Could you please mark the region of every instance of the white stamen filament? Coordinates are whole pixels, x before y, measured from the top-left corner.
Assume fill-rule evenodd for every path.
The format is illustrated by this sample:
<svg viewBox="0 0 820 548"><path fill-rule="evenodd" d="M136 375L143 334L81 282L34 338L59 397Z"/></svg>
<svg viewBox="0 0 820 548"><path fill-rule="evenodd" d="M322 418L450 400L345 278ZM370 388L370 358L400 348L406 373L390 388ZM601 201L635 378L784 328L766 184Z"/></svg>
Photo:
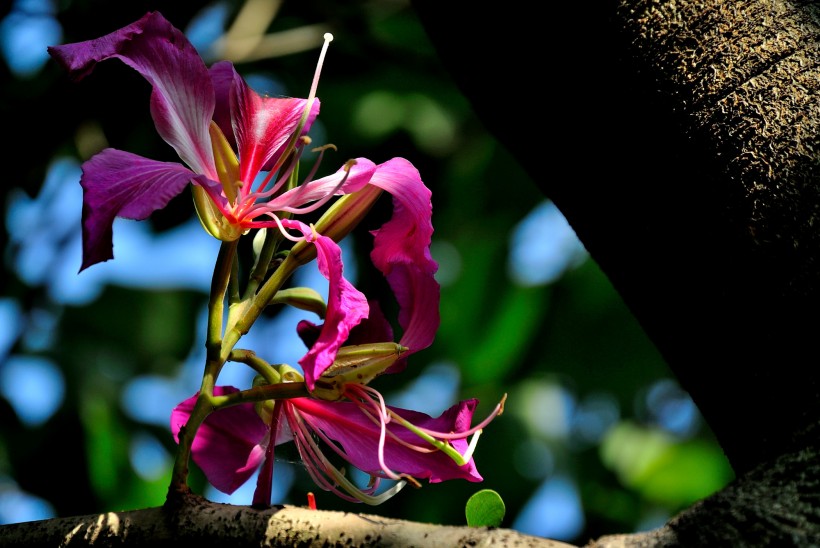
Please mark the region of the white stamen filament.
<svg viewBox="0 0 820 548"><path fill-rule="evenodd" d="M325 57L330 43L333 39L333 35L330 33L326 33L323 35L324 41L323 45L316 68L312 84L308 98L308 107L305 112L309 112L318 87L318 82Z"/></svg>
<svg viewBox="0 0 820 548"><path fill-rule="evenodd" d="M299 237L295 237L290 235L287 230L282 223L279 217L272 213L268 213L273 219L277 225L282 235L287 239L294 242L299 242L305 239L305 236Z"/></svg>
<svg viewBox="0 0 820 548"><path fill-rule="evenodd" d="M403 480L379 495L373 495L379 485L379 478L371 475L371 486L365 490L360 489L345 477L344 473L331 464L322 451L309 434L310 428L296 409L290 408L286 414L298 448L309 474L317 485L326 490L334 493L344 499L353 502L360 501L370 505L378 505L392 497L402 489L406 484ZM339 452L338 448L319 430L315 430L316 434L332 448ZM336 485L331 484L327 479L332 479Z"/></svg>

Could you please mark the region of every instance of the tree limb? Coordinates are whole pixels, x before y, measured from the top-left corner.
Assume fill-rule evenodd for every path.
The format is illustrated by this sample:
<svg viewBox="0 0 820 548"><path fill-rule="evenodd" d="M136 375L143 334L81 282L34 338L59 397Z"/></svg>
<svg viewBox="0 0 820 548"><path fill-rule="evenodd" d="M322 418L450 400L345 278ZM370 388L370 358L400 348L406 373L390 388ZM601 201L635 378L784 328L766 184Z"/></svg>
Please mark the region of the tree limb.
<svg viewBox="0 0 820 548"><path fill-rule="evenodd" d="M479 117L562 212L652 340L713 431L739 478L730 487L689 509L654 533L608 539L615 545L711 545L753 546L818 544L820 525L812 508L820 470L801 455L815 454L820 416L820 385L815 367L820 355L820 9L816 2L792 0L608 0L591 6L582 2L551 3L542 18L523 3L506 3L503 9L472 8L467 20L463 4L414 0L414 5L438 53Z"/></svg>
<svg viewBox="0 0 820 548"><path fill-rule="evenodd" d="M438 545L451 547L484 545L550 548L571 548L568 544L526 535L507 529L461 527L419 523L364 514L315 510L293 506L277 506L261 509L212 502L192 494L186 494L175 503L160 507L11 524L0 527L0 547L28 548L55 547L132 547L175 548L182 546L195 546L202 548L231 546L236 547L308 547L343 546L347 547L422 546Z"/></svg>

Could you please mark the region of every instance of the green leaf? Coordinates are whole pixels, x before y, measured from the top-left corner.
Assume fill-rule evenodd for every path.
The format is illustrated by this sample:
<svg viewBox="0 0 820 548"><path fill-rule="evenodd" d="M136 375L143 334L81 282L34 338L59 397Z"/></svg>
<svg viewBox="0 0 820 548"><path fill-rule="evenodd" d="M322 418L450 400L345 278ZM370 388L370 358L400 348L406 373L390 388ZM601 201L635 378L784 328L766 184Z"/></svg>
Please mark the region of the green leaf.
<svg viewBox="0 0 820 548"><path fill-rule="evenodd" d="M465 509L465 513L468 526L473 527L500 527L505 514L505 505L501 497L496 491L489 489L484 489L472 495L468 500Z"/></svg>

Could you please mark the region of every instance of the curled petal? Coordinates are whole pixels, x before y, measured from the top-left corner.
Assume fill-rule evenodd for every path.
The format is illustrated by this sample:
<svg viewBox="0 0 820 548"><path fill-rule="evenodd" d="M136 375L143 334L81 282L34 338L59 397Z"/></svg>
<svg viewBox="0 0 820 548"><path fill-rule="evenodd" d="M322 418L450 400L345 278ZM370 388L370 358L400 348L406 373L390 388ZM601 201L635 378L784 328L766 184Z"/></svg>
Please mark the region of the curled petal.
<svg viewBox="0 0 820 548"><path fill-rule="evenodd" d="M175 28L159 12L150 12L136 22L119 30L97 39L48 48L48 52L67 69L71 76L78 80L89 74L98 62L116 57L141 74L153 87L150 103L153 119L161 137L176 150L180 157L192 170L216 180L208 129L214 110L214 91L207 68L195 49L182 32Z"/></svg>
<svg viewBox="0 0 820 548"><path fill-rule="evenodd" d="M371 258L374 264L386 277L400 304L399 323L404 330L400 343L409 348L407 355L428 347L433 341L440 322L439 309L440 287L434 276L438 268L430 253L430 246L433 230L432 219L431 192L423 183L418 172L412 164L400 157L379 165L370 183L391 193L393 197L393 217L379 229L372 232L375 238Z"/></svg>
<svg viewBox="0 0 820 548"><path fill-rule="evenodd" d="M338 349L347 339L351 329L368 316L369 308L365 296L343 277L343 266L340 247L331 239L321 235L314 235L311 229L303 223L283 218L282 223L287 228L300 230L309 242L316 246L318 267L320 272L329 282L326 317L320 333L316 341L305 355L298 361L304 372L305 381L309 391L315 388L315 380L333 363Z"/></svg>
<svg viewBox="0 0 820 548"><path fill-rule="evenodd" d="M163 208L174 197L182 191L195 174L180 164L156 161L115 149L105 149L84 163L82 169L81 184L84 190L83 207L83 259L81 270L99 262L113 258L112 227L115 217L121 217L138 220L146 219L153 211Z"/></svg>
<svg viewBox="0 0 820 548"><path fill-rule="evenodd" d="M368 417L357 404L350 402L328 402L307 398L295 398L287 401L296 409L310 426L338 444L335 448L351 465L372 475L384 477L378 457L379 449L380 426ZM391 422L386 427L393 436L387 435L384 450L385 465L393 471L419 478L428 478L431 483L459 478L474 482L483 481L472 458L466 464L459 466L448 456L441 451L435 450L415 434L400 425ZM440 432L466 432L469 428L477 402L473 399L460 402L448 409L439 418L433 418L423 413L388 406L388 409L420 428ZM457 439L449 441L460 454L465 454L469 445L466 439Z"/></svg>
<svg viewBox="0 0 820 548"><path fill-rule="evenodd" d="M265 442L268 428L256 412L252 403L246 403L220 409L210 414L198 429L192 445L192 459L201 468L209 482L216 488L224 493L231 494L249 479L265 458ZM193 396L179 404L171 413L171 428L175 441L179 444L179 431L187 423L195 404L197 396ZM214 395L222 395L237 392L236 388L228 386L221 387L217 386L214 390Z"/></svg>

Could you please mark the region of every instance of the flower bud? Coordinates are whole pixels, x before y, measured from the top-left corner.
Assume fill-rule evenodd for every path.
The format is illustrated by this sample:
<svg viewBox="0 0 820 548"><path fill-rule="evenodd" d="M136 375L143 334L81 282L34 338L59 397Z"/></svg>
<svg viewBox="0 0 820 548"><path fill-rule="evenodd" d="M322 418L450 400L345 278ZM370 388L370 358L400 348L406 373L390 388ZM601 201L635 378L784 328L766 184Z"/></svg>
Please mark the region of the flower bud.
<svg viewBox="0 0 820 548"><path fill-rule="evenodd" d="M271 304L286 304L302 310L312 312L324 320L327 308L326 304L321 295L316 291L307 287L294 287L285 289L278 291L271 301Z"/></svg>
<svg viewBox="0 0 820 548"><path fill-rule="evenodd" d="M345 346L339 349L332 365L316 380L314 389L311 393L314 397L330 401L341 399L344 395L345 384L352 383L366 385L396 362L408 349L396 343L371 343L367 344Z"/></svg>

